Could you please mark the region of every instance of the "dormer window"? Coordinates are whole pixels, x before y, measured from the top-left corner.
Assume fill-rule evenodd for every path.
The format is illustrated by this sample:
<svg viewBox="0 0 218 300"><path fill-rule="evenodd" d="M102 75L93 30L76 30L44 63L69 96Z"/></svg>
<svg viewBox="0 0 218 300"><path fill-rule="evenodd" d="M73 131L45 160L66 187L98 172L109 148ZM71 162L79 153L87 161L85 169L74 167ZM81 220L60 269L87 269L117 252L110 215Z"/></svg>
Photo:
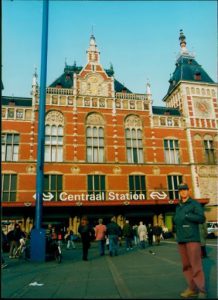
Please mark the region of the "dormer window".
<svg viewBox="0 0 218 300"><path fill-rule="evenodd" d="M71 76L70 78L70 74L67 74L66 77L67 82L69 79L70 81Z"/></svg>
<svg viewBox="0 0 218 300"><path fill-rule="evenodd" d="M56 88L62 88L62 87L61 83L57 83Z"/></svg>
<svg viewBox="0 0 218 300"><path fill-rule="evenodd" d="M194 79L199 81L200 79L201 81L201 73L200 72L196 72L194 78Z"/></svg>

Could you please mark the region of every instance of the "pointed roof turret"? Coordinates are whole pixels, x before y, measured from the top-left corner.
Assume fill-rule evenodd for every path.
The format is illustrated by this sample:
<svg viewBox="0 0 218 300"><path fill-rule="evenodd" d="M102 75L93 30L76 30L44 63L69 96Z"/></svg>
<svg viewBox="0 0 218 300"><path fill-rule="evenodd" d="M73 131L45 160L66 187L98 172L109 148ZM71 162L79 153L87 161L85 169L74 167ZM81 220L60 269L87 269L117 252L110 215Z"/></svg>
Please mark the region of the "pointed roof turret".
<svg viewBox="0 0 218 300"><path fill-rule="evenodd" d="M97 47L96 41L94 35L92 34L90 38L90 41L88 50L86 51L87 55L87 58L88 62L93 63L99 63L100 57L100 53Z"/></svg>
<svg viewBox="0 0 218 300"><path fill-rule="evenodd" d="M195 59L194 55L189 52L186 47L186 38L184 34L182 29L181 28L179 37L180 43L180 47L181 47L179 55L175 65L176 65L176 67L173 73L170 77L169 81L170 85L167 93L163 100L164 102L167 97L175 88L180 81L186 81L210 83L214 83L214 82L202 67Z"/></svg>

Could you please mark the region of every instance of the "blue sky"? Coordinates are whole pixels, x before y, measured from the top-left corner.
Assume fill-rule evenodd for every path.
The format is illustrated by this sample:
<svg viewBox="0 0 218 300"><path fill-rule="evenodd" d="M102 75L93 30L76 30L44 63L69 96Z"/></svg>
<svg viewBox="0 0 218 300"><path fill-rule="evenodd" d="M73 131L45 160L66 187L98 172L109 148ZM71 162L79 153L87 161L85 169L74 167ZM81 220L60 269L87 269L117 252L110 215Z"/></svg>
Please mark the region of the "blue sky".
<svg viewBox="0 0 218 300"><path fill-rule="evenodd" d="M115 78L128 87L134 93L145 93L145 86L148 79L150 81L153 98L153 105L164 105L162 99L165 95L169 85L168 81L175 68L175 61L180 49L179 42L179 32L182 28L186 38L188 50L195 53L196 59L214 81L217 81L217 6L216 1L55 1L49 0L49 25L47 86L63 73L65 62L72 66L75 60L78 66L83 66L87 63L86 54L92 29L101 55L100 62L106 70L112 62L115 73ZM2 0L2 77L4 88L2 94L9 96L30 97L32 78L35 66L40 74L42 19L42 11L43 3L39 0Z"/></svg>

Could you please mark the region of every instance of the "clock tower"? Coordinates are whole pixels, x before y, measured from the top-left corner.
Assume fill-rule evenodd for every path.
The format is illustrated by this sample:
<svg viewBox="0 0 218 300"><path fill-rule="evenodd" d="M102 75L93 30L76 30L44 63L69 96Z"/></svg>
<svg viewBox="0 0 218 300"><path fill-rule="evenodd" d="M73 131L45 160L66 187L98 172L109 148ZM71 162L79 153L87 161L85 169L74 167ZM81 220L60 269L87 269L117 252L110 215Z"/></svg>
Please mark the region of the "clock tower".
<svg viewBox="0 0 218 300"><path fill-rule="evenodd" d="M169 81L169 87L166 95L163 99L167 107L171 107L179 109L184 118L186 132L189 148L189 162L191 166L194 191L192 191L194 197L197 198L203 197L210 198L210 207L216 206L217 190L218 173L216 165L218 159L217 154L218 134L217 136L218 117L217 94L217 85L206 72L200 64L196 60L194 55L187 50L186 43L186 37L181 29L179 38L180 44L180 51L177 58L174 71Z"/></svg>

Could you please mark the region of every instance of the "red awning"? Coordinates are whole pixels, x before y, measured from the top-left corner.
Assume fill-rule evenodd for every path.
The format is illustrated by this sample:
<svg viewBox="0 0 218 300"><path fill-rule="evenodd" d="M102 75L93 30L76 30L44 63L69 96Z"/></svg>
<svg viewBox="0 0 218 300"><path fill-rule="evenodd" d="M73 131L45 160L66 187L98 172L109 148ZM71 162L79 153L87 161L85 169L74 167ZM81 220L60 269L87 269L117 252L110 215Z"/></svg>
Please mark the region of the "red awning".
<svg viewBox="0 0 218 300"><path fill-rule="evenodd" d="M168 199L160 200L155 200L149 199L147 200L132 200L126 201L120 200L116 200L94 201L43 201L43 206L46 207L62 207L83 206L97 206L95 207L104 206L134 206L155 205L161 205L178 204L178 200L172 200ZM20 202L2 202L2 207L35 207L35 201L27 201L23 202L19 201ZM206 198L202 198L200 199L194 199L197 201L202 204L208 204L210 199Z"/></svg>

